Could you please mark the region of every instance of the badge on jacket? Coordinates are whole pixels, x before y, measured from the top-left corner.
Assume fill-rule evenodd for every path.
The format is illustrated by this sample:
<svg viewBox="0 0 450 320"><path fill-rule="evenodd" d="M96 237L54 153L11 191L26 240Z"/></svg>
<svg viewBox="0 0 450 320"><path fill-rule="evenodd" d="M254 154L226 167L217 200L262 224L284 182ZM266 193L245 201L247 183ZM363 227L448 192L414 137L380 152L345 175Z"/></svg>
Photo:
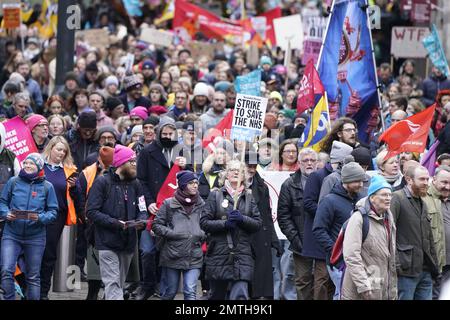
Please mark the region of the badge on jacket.
<svg viewBox="0 0 450 320"><path fill-rule="evenodd" d="M146 211L147 209L146 205L145 198L146 197L142 196L138 198L138 203L139 211Z"/></svg>
<svg viewBox="0 0 450 320"><path fill-rule="evenodd" d="M224 199L222 203L222 207L225 208L227 208L229 206L229 202L228 199Z"/></svg>

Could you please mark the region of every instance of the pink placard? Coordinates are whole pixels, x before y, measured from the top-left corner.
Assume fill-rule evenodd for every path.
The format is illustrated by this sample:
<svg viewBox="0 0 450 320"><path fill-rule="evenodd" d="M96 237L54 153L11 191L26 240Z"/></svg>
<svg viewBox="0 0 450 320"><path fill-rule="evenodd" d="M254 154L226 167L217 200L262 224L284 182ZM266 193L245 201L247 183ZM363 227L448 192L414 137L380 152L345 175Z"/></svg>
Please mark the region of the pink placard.
<svg viewBox="0 0 450 320"><path fill-rule="evenodd" d="M15 117L3 123L6 133L5 147L14 153L18 159L20 163L25 159L27 155L34 152L38 152L36 145L33 139L30 131L25 122L19 117Z"/></svg>
<svg viewBox="0 0 450 320"><path fill-rule="evenodd" d="M306 65L309 60L313 58L314 64L316 64L320 53L320 51L322 40L318 39L308 39L304 41L304 51L302 59L302 65Z"/></svg>

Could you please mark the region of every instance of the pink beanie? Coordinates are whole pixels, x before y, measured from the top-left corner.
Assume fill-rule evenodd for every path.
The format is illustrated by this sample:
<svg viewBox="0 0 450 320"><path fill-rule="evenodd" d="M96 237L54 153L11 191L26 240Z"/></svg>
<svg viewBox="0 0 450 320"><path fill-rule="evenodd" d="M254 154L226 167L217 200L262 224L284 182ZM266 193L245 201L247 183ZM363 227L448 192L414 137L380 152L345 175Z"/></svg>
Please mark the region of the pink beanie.
<svg viewBox="0 0 450 320"><path fill-rule="evenodd" d="M117 168L121 166L126 163L126 162L136 158L136 155L134 151L130 148L120 145L116 145L115 148L113 158L113 165L116 169Z"/></svg>
<svg viewBox="0 0 450 320"><path fill-rule="evenodd" d="M146 108L141 106L140 106L133 108L130 113L130 116L137 116L144 120L148 117L148 112Z"/></svg>
<svg viewBox="0 0 450 320"><path fill-rule="evenodd" d="M26 121L26 123L28 127L30 130L31 132L37 125L42 124L48 124L48 120L43 116L38 114L37 114L30 116Z"/></svg>

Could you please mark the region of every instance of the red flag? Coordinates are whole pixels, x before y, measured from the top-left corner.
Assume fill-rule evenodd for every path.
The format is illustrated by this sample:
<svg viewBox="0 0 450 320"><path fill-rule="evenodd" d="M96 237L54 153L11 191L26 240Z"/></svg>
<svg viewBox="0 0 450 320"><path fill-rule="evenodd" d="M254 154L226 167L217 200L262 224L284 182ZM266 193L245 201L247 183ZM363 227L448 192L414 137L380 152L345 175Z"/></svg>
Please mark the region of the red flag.
<svg viewBox="0 0 450 320"><path fill-rule="evenodd" d="M158 210L164 201L165 200L173 196L177 188L177 182L176 177L177 173L181 170L178 165L174 164L168 174L162 186L157 195L156 203ZM147 222L147 230L151 230L152 223L156 216L151 214Z"/></svg>
<svg viewBox="0 0 450 320"><path fill-rule="evenodd" d="M300 83L300 88L298 93L297 104L297 113L301 113L308 109L313 108L317 104L316 99L316 94L319 98L324 95L325 90L318 73L314 66L313 59L310 59L305 67L304 74Z"/></svg>
<svg viewBox="0 0 450 320"><path fill-rule="evenodd" d="M196 32L200 31L208 38L213 38L224 41L225 37L234 36L242 37L243 31L242 26L225 22L219 17L207 10L189 3L185 0L175 0L175 10L173 22L173 28L176 30L180 30L184 29L192 38Z"/></svg>
<svg viewBox="0 0 450 320"><path fill-rule="evenodd" d="M215 128L211 129L207 136L203 137L202 144L203 148L208 148L210 144L215 142L216 138L221 137L229 137L232 125L233 115L233 110L230 110L224 118L217 124Z"/></svg>
<svg viewBox="0 0 450 320"><path fill-rule="evenodd" d="M393 125L382 134L379 139L381 141L385 141L388 147L388 154L386 155L386 159L401 153L404 152L422 152L425 150L432 119L435 112L435 105L429 107L423 111L412 116Z"/></svg>
<svg viewBox="0 0 450 320"><path fill-rule="evenodd" d="M276 45L276 41L273 23L273 20L282 16L282 12L280 7L277 7L273 9L268 11L267 11L257 17L266 17L266 41L270 41L270 46L274 46ZM251 22L251 18L248 18L241 21L240 20L240 24L248 31L252 31Z"/></svg>

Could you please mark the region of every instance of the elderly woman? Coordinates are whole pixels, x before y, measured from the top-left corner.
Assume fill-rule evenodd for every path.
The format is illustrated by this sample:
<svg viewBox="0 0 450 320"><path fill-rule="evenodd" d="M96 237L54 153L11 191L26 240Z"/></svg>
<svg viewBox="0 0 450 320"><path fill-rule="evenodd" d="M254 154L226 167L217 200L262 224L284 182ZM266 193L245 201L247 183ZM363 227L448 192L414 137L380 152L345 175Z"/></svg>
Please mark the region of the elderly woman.
<svg viewBox="0 0 450 320"><path fill-rule="evenodd" d="M81 211L76 209L75 204L78 204L79 197L77 192L76 183L77 178L76 171L76 167L73 162L69 145L63 136L55 136L50 140L43 153L43 157L45 161L44 171L48 181L54 186L59 206L57 218L55 222L47 226L45 250L41 268L41 299L46 300L51 284L51 278L57 257L57 246L64 227L66 225L74 225L78 222L76 213Z"/></svg>
<svg viewBox="0 0 450 320"><path fill-rule="evenodd" d="M258 231L262 226L262 222L258 208L250 192L246 189L245 164L233 159L228 163L222 187L211 192L204 209L200 222L201 228L209 235L207 240L208 246L205 264L205 278L210 281L210 300L224 300L229 290L228 299L233 300L249 300L249 294L248 287L253 278L254 266L254 258L252 253L251 242L252 234ZM235 199L237 199L237 205L234 207Z"/></svg>
<svg viewBox="0 0 450 320"><path fill-rule="evenodd" d="M387 150L383 150L377 155L376 160L376 164L378 169L378 173L385 178L388 183L394 188L400 185L402 180L402 175L400 169L400 164L398 156L391 157L387 159L385 159L388 152Z"/></svg>
<svg viewBox="0 0 450 320"><path fill-rule="evenodd" d="M20 172L18 177L12 177L4 187L0 199L0 218L7 220L4 230L1 248L2 263L1 268L1 285L5 292L4 299L9 300L15 300L14 275L19 256L23 254L25 262L26 296L28 300L40 300L40 267L46 243L46 226L56 219L58 207L58 203L53 185L46 180L43 169L44 161L38 153L30 153L22 163L23 168Z"/></svg>
<svg viewBox="0 0 450 320"><path fill-rule="evenodd" d="M396 246L396 228L390 208L392 193L392 187L382 176L376 175L372 177L367 197L362 199L357 203L356 208L348 222L343 243L343 256L346 268L341 289L341 300L397 300L397 279L395 258Z"/></svg>

